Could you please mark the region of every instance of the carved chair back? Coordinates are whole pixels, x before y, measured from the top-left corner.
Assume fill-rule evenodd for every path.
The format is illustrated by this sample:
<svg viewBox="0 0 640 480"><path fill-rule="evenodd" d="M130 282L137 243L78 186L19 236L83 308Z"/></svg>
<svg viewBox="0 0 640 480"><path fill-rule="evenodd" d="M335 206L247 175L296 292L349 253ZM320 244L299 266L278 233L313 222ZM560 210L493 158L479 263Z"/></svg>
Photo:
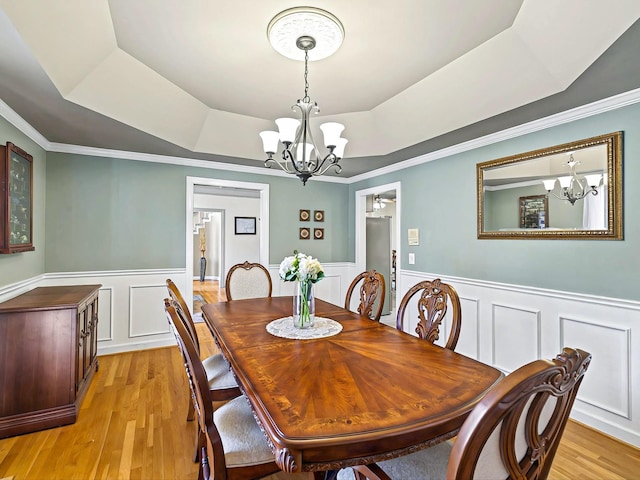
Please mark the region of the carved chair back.
<svg viewBox="0 0 640 480"><path fill-rule="evenodd" d="M248 298L272 297L272 284L271 277L267 269L259 263L251 263L246 261L243 263L234 265L228 271L225 284L227 300L236 300Z"/></svg>
<svg viewBox="0 0 640 480"><path fill-rule="evenodd" d="M457 344L461 327L461 309L459 297L454 287L442 282L439 278L432 281L422 281L410 288L404 296L398 308L396 325L398 329L404 331L404 322L406 310L410 301L416 294L420 293L420 297L417 302L418 323L415 330L419 337L432 343L439 339L440 328L450 305L451 305L451 324L449 336L445 348L454 350Z"/></svg>
<svg viewBox="0 0 640 480"><path fill-rule="evenodd" d="M218 417L210 394L206 371L191 337L173 305L169 302L165 302L165 312L175 334L179 349L183 358L198 422L198 444L200 451L201 468L199 478L206 480L221 478L231 478L249 480L262 478L279 470L262 434L251 414L245 397L239 397L220 407L220 411L227 408L226 412L231 414L223 421L225 425L231 423L232 427L238 429L238 434L247 436L246 416L252 424L253 430L257 431L259 441L264 443L263 450L267 451L258 459L250 457L256 449L249 440L245 455L241 454L242 442L247 442L247 438L238 438L239 448L233 444L235 439L226 437L224 441L215 422ZM229 465L224 449L226 444L231 444L232 457L239 465ZM240 411L248 411L243 416L245 422L233 412L233 407L240 406ZM239 423L234 427L234 420Z"/></svg>
<svg viewBox="0 0 640 480"><path fill-rule="evenodd" d="M473 410L461 428L450 454L447 475L447 479L466 480L476 478L534 479L543 480L547 478L563 432L579 388L591 360L591 354L578 349L565 348L554 360L537 360L518 369L507 376L489 392Z"/></svg>
<svg viewBox="0 0 640 480"><path fill-rule="evenodd" d="M384 305L386 290L384 276L375 270L369 270L361 273L354 278L348 289L345 300L345 309L351 310L352 295L357 286L360 285L359 292L359 303L356 311L361 315L366 316L376 321L379 321Z"/></svg>
<svg viewBox="0 0 640 480"><path fill-rule="evenodd" d="M177 313L183 321L199 353L200 349L199 339L197 333L190 311L179 289L171 279L167 279L166 284L170 298Z"/></svg>

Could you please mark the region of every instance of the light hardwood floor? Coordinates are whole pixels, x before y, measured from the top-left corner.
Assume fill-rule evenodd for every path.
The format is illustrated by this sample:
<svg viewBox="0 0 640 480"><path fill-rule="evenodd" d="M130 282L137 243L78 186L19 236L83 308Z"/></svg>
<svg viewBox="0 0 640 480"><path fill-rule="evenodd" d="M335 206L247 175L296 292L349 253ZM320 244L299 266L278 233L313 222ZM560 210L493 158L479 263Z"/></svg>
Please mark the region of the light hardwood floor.
<svg viewBox="0 0 640 480"><path fill-rule="evenodd" d="M188 389L184 369L177 347L159 349L131 352L100 357L100 369L96 374L83 402L78 421L71 425L0 440L0 480L67 480L122 479L165 480L197 479L198 467L192 460L195 424L185 422L188 403ZM550 476L551 480L598 480L640 480L640 451L575 422L570 422L565 432ZM223 294L210 282L194 282L194 292L201 292L206 301L218 301ZM205 325L197 324L204 357L215 351L215 345Z"/></svg>

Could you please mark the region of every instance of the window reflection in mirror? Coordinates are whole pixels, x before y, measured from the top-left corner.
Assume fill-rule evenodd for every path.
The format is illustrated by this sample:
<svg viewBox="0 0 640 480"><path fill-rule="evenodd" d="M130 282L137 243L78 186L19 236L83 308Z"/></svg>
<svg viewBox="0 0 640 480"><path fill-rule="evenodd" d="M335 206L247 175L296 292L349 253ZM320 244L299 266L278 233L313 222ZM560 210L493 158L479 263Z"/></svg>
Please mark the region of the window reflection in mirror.
<svg viewBox="0 0 640 480"><path fill-rule="evenodd" d="M477 164L478 214L478 238L547 238L622 239L622 131Z"/></svg>

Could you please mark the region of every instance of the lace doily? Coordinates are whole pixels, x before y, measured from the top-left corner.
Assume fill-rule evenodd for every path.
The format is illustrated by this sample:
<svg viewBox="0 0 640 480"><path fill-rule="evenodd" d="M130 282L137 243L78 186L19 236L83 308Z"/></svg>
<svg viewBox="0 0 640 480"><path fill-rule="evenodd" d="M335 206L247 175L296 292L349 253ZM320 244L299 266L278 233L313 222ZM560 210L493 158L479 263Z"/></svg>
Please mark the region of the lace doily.
<svg viewBox="0 0 640 480"><path fill-rule="evenodd" d="M302 329L294 327L293 322L293 317L289 316L271 321L266 327L267 332L275 336L290 339L314 339L332 336L338 334L343 328L340 323L330 319L316 316L313 327Z"/></svg>

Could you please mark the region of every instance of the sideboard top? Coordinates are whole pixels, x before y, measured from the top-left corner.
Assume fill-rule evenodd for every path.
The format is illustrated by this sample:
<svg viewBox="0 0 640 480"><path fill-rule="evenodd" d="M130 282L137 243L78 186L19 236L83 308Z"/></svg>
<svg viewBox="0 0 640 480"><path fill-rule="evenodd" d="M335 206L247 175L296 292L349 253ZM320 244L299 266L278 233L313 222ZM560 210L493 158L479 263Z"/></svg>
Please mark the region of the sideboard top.
<svg viewBox="0 0 640 480"><path fill-rule="evenodd" d="M7 311L25 310L54 309L63 309L78 306L101 287L103 285L98 284L94 285L76 285L60 286L38 287L6 301L0 304L0 313Z"/></svg>

